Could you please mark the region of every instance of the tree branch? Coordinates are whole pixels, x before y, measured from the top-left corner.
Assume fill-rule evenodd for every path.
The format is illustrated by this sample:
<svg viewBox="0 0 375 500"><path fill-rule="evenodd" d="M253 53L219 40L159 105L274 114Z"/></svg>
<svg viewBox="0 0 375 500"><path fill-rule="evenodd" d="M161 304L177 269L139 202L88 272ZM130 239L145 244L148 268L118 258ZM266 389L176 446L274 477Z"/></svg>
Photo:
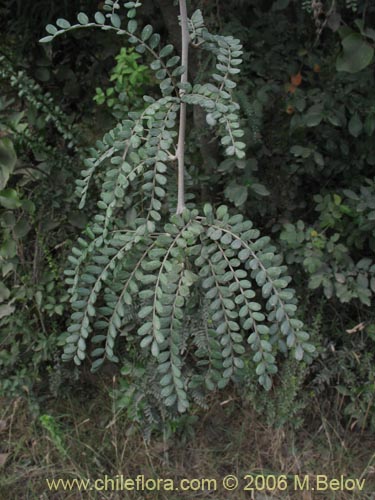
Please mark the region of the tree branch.
<svg viewBox="0 0 375 500"><path fill-rule="evenodd" d="M180 113L179 134L177 150L176 154L178 162L178 201L176 213L179 214L185 209L185 189L184 180L185 168L184 164L185 160L185 147L186 125L186 103L181 102L180 107ZM180 10L181 34L182 45L181 54L181 62L185 72L181 75L181 84L187 83L188 79L188 61L189 39L187 11L186 0L179 0ZM180 89L180 94L184 93L184 89Z"/></svg>

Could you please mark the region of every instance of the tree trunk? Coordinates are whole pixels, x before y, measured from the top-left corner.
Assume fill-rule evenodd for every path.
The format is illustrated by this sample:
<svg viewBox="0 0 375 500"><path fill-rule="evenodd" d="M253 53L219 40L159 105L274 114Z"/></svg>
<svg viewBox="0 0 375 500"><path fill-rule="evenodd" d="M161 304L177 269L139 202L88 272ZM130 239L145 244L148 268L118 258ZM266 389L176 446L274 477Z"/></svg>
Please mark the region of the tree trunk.
<svg viewBox="0 0 375 500"><path fill-rule="evenodd" d="M194 126L197 133L202 161L202 167L207 174L213 173L213 167L219 163L219 146L218 142L214 137L211 131L207 126L204 110L198 106L194 106ZM161 12L165 25L167 28L170 40L181 55L181 29L178 21L179 11L178 6L174 6L172 0L156 0ZM200 67L199 54L199 49L193 49L190 51L189 70L189 80L193 82L197 75Z"/></svg>

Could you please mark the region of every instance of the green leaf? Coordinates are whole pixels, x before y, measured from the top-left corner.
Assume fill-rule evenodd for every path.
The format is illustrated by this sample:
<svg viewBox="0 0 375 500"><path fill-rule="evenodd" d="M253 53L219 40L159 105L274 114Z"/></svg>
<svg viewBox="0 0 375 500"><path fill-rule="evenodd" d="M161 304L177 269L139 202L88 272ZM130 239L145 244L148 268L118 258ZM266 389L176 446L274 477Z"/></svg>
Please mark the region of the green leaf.
<svg viewBox="0 0 375 500"><path fill-rule="evenodd" d="M57 26L63 29L67 29L71 27L71 26L70 22L62 18L58 18L56 22Z"/></svg>
<svg viewBox="0 0 375 500"><path fill-rule="evenodd" d="M15 310L15 306L9 303L7 304L0 305L0 319L4 317L5 317L9 316L13 314Z"/></svg>
<svg viewBox="0 0 375 500"><path fill-rule="evenodd" d="M159 55L161 58L165 57L169 55L173 52L174 49L173 45L169 44L162 48L159 54Z"/></svg>
<svg viewBox="0 0 375 500"><path fill-rule="evenodd" d="M137 27L138 25L136 20L132 19L128 22L127 30L128 28L129 33L133 34L137 29Z"/></svg>
<svg viewBox="0 0 375 500"><path fill-rule="evenodd" d="M269 196L270 194L270 193L266 187L262 184L258 183L254 183L250 185L250 188L257 194L261 196Z"/></svg>
<svg viewBox="0 0 375 500"><path fill-rule="evenodd" d="M167 61L166 66L167 67L169 68L175 66L180 61L180 57L178 56L173 56Z"/></svg>
<svg viewBox="0 0 375 500"><path fill-rule="evenodd" d="M295 358L297 361L301 361L303 359L303 355L304 353L303 349L301 345L298 345L295 350Z"/></svg>
<svg viewBox="0 0 375 500"><path fill-rule="evenodd" d="M238 185L237 183L232 183L225 189L224 193L226 197L238 207L242 205L246 202L248 195L248 191L247 187L242 185Z"/></svg>
<svg viewBox="0 0 375 500"><path fill-rule="evenodd" d="M152 306L145 306L139 311L138 316L141 320L142 319L149 315L152 312L153 308Z"/></svg>
<svg viewBox="0 0 375 500"><path fill-rule="evenodd" d="M210 238L216 241L220 239L222 235L222 230L220 229L216 229L210 234Z"/></svg>
<svg viewBox="0 0 375 500"><path fill-rule="evenodd" d="M84 25L88 24L89 20L88 16L85 13L81 12L77 15L77 19L80 24Z"/></svg>
<svg viewBox="0 0 375 500"><path fill-rule="evenodd" d="M0 302L2 302L8 299L10 295L10 291L1 280L0 282Z"/></svg>
<svg viewBox="0 0 375 500"><path fill-rule="evenodd" d="M50 24L49 23L46 27L46 31L50 34L53 35L58 31L56 27L54 25Z"/></svg>
<svg viewBox="0 0 375 500"><path fill-rule="evenodd" d="M6 189L1 191L0 192L0 205L8 209L15 209L20 207L21 206L21 202L18 196L18 193L13 189Z"/></svg>
<svg viewBox="0 0 375 500"><path fill-rule="evenodd" d="M374 54L374 49L359 33L351 33L342 40L343 52L337 57L336 66L337 71L342 71L352 73L356 73L367 67L372 61Z"/></svg>
<svg viewBox="0 0 375 500"><path fill-rule="evenodd" d="M97 371L104 362L104 358L99 358L92 363L91 370L93 372Z"/></svg>
<svg viewBox="0 0 375 500"><path fill-rule="evenodd" d="M149 39L153 32L153 27L150 25L146 25L143 29L141 34L141 38L143 41L147 41ZM155 42L156 41L152 42L155 43Z"/></svg>
<svg viewBox="0 0 375 500"><path fill-rule="evenodd" d="M360 134L363 128L363 124L357 112L351 118L348 125L348 129L350 133L353 137L358 137Z"/></svg>
<svg viewBox="0 0 375 500"><path fill-rule="evenodd" d="M128 12L127 14L128 18L129 18L133 19L136 15L136 10L135 8L131 8Z"/></svg>
<svg viewBox="0 0 375 500"><path fill-rule="evenodd" d="M14 170L16 164L17 158L12 141L6 137L0 139L0 190L5 188L11 174Z"/></svg>
<svg viewBox="0 0 375 500"><path fill-rule="evenodd" d="M302 346L305 351L309 353L314 353L316 350L315 346L311 344L307 343L303 343Z"/></svg>
<svg viewBox="0 0 375 500"><path fill-rule="evenodd" d="M159 45L160 41L160 35L156 33L154 33L151 37L149 41L149 46L153 49L154 49Z"/></svg>
<svg viewBox="0 0 375 500"><path fill-rule="evenodd" d="M96 24L97 23L101 25L105 24L105 16L100 12L96 12L94 17L95 17Z"/></svg>
<svg viewBox="0 0 375 500"><path fill-rule="evenodd" d="M140 344L140 347L143 348L148 347L151 343L153 341L153 337L151 336L145 336L142 340Z"/></svg>
<svg viewBox="0 0 375 500"><path fill-rule="evenodd" d="M372 135L375 129L375 114L369 114L366 118L364 129L367 135L370 136Z"/></svg>
<svg viewBox="0 0 375 500"><path fill-rule="evenodd" d="M53 36L51 35L49 35L44 37L39 40L40 43L48 43L52 41L53 40Z"/></svg>
<svg viewBox="0 0 375 500"><path fill-rule="evenodd" d="M322 105L317 104L319 105L314 105L310 107L306 114L304 118L305 123L307 127L313 127L318 126L321 122L323 118L323 109Z"/></svg>
<svg viewBox="0 0 375 500"><path fill-rule="evenodd" d="M223 219L224 217L228 212L228 207L224 205L220 205L222 206L219 206L216 212L216 215L218 219Z"/></svg>
<svg viewBox="0 0 375 500"><path fill-rule="evenodd" d="M208 125L211 126L215 126L217 124L217 120L215 119L211 113L208 113L206 116L206 120Z"/></svg>
<svg viewBox="0 0 375 500"><path fill-rule="evenodd" d="M121 20L118 14L114 13L110 16L111 24L116 28L120 28L121 24Z"/></svg>
<svg viewBox="0 0 375 500"><path fill-rule="evenodd" d="M166 398L164 402L166 406L171 406L176 402L177 398L178 397L174 394L173 394Z"/></svg>
<svg viewBox="0 0 375 500"><path fill-rule="evenodd" d="M14 227L14 233L17 238L21 238L23 237L30 231L31 227L27 220L25 218L21 218Z"/></svg>

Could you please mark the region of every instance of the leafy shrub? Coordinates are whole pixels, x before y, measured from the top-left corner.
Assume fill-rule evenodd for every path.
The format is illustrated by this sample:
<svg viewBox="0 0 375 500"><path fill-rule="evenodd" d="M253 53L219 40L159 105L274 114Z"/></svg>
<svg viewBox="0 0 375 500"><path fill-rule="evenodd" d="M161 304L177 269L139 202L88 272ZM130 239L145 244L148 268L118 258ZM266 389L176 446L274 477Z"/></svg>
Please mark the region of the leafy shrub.
<svg viewBox="0 0 375 500"><path fill-rule="evenodd" d="M0 285L0 339L2 346L0 358L1 379L0 394L9 396L30 394L41 385L48 366L57 364L57 343L68 297L61 281L63 259L57 251L63 239L74 232L74 217L70 203L73 197L72 176L80 150L75 140L78 134L73 135L74 130L69 119L56 104L49 93L43 92L42 88L22 71L18 72L12 62L2 57L1 76L2 84L7 90L8 100L2 100L0 111L3 153L0 168L1 181L0 202L0 232L1 236L0 259L1 280ZM51 137L51 129L56 135L56 144ZM65 140L65 151L60 147ZM25 109L19 111L21 104ZM51 202L51 192L54 196Z"/></svg>
<svg viewBox="0 0 375 500"><path fill-rule="evenodd" d="M280 236L283 241L288 264L297 263L302 265L305 271L309 276L309 287L313 289L323 286L325 296L329 299L334 295L342 302L349 302L354 299L358 299L364 304L371 306L371 297L375 290L375 265L371 258L363 257L356 262L355 257L357 253L370 252L374 250L375 220L375 199L374 182L368 179L367 186L362 186L359 193L349 190L343 190L344 199L338 194L321 196L316 194L315 199L317 203L316 209L319 213L319 219L314 226L306 227L305 223L300 220L295 225L291 224L286 225Z"/></svg>
<svg viewBox="0 0 375 500"><path fill-rule="evenodd" d="M56 350L58 343L66 345L66 357L88 357L94 369L108 359L117 360L122 372L116 398L134 422L148 422L148 430L168 421L170 431L191 426L190 415L174 411L196 403L205 408L207 396L231 380L239 392L271 425L283 425L291 414L300 423L301 410L314 392L322 400L338 401L344 421L372 426L373 406L371 392L373 346L369 328L372 323L371 302L374 289L374 183L371 179L374 164L373 41L374 6L368 2L339 0L324 10L319 2L258 1L231 0L223 3L206 2L208 30L199 10L190 17L189 26L192 41L189 78L195 85L179 81L183 69L174 48L161 42L173 26L163 26L161 38L148 26L138 32L134 2L123 12L118 2L104 2L104 13L79 14L79 26L69 26L64 18L48 28L50 38L70 31L72 36L60 37L52 52L50 46L13 57L19 35L6 41L0 71L5 98L1 100L0 158L2 255L0 292L2 390L12 395L42 387L47 373L55 390L61 382L62 371ZM284 335L279 335L267 292L272 279L286 287L277 290L288 298L286 306L294 312L296 303L280 256L282 252L302 300L293 321L303 317L316 344L315 320L321 323L319 358L309 368L286 357ZM49 11L42 0L24 10L8 34L19 25L25 47L31 44L25 25L37 30L42 16L73 15L53 1ZM65 328L68 298L61 280L63 263L71 239L77 240L67 272L73 307L81 301L69 324L71 331L58 335ZM181 103L188 105L184 176L178 175L176 148ZM262 334L260 343L246 344L251 332L243 306L248 302L261 310L251 310L271 332ZM273 234L274 246L265 237L239 243L226 237L237 224L246 224L251 235ZM244 256L244 242L253 250L261 266L254 270ZM218 332L221 314L239 327L239 331ZM77 183L81 211L77 211L72 187L85 157L84 171ZM91 106L96 86L104 91L95 100L105 100L112 117L101 107ZM238 64L226 67L228 52L243 52L237 38L243 40L245 52L235 57ZM208 262L217 258L214 267L220 286L212 285L212 275L205 275ZM262 284L261 265L281 274ZM216 298L206 294L225 293L222 310L211 309ZM94 23L102 32L94 41L83 30ZM361 339L343 332L362 322ZM15 2L1 9L5 26L14 9ZM161 322L139 337L138 329L157 318ZM178 181L185 180L185 203L179 203ZM123 99L121 77L132 92L132 99ZM130 65L138 84L133 86L125 72ZM114 119L120 122L95 144L98 134L113 126ZM112 32L127 35L130 43L123 49L123 36L111 37ZM261 342L271 351L258 360ZM138 87L150 82L145 101ZM242 291L236 289L240 280L252 285ZM177 318L167 311L176 302ZM125 145L130 143L125 164L122 160ZM272 377L272 389L263 392L258 378L268 389ZM155 82L162 84L162 101ZM112 88L106 79L108 73L113 77ZM220 207L225 198L232 208ZM114 70L112 58L118 55L118 63ZM96 147L83 150L82 142ZM158 314L148 310L156 303ZM223 36L211 35L225 28ZM323 300L321 313L315 308ZM178 217L172 215L178 205Z"/></svg>
<svg viewBox="0 0 375 500"><path fill-rule="evenodd" d="M360 43L371 45L371 27L374 23L374 7L364 2L353 2L358 8L353 11L343 2L335 2L331 18L325 18L326 11L317 20L311 11L306 15L293 2L274 2L272 8L253 2L248 4L250 23L241 21L236 13L231 17L230 6L224 11L231 20L225 27L242 39L250 57L244 59L239 95L245 117L245 142L250 146L247 163L243 165L242 176L231 181L235 188L234 197L243 213L281 237L278 242L299 293L303 296L304 319L309 325L314 322L316 305L322 299L327 305L320 314L321 324L326 325L319 338L309 329L316 344L320 338L324 346L325 369L335 371L333 378L327 380L326 391L335 375L339 377L342 390L347 392L346 403L351 399L359 420L369 426L374 404L363 389L366 380L373 380L368 361L373 357L374 347L369 337L358 350L355 341L345 343L345 362L338 362L345 329L351 330L353 323L371 324L374 289L374 269L373 180L369 178L373 169L374 110L371 89L374 84L373 61L365 58L364 68L353 67L350 71L335 63L349 57L349 46L343 43L347 35L355 46L356 60L360 59ZM269 193L261 203L249 187L256 175ZM295 402L310 397L304 379L304 388L290 408L292 414ZM318 395L319 401L333 400L332 393L323 392ZM258 394L251 399L264 415L266 406L259 403ZM319 375L322 366L320 357L311 370ZM365 362L354 363L357 355ZM363 404L359 403L359 392L363 395ZM332 342L335 346L335 354L330 351ZM306 371L305 375L309 381L311 371ZM332 314L339 319L333 323ZM335 412L335 404L328 411ZM346 418L351 417L349 409Z"/></svg>
<svg viewBox="0 0 375 500"><path fill-rule="evenodd" d="M268 237L260 237L259 231L240 214L232 215L225 205L215 209L203 199L186 208L184 181L185 173L184 148L187 104L200 106L205 111L207 124L217 130L226 155L240 160L245 157L237 105L233 100L234 76L239 73L242 51L240 42L231 36L212 35L205 27L200 11L195 12L188 23L185 1L181 1L182 59L175 54L171 44L160 47L160 37L149 24L137 35L136 11L141 2L127 2L127 27L123 29L116 2L106 1L106 15L97 11L92 22L84 13L77 14L79 24L73 25L63 19L47 27L48 35L41 40L48 43L57 36L73 29L96 26L126 36L140 54L148 52L154 59L150 65L160 83L161 99L145 95L146 109L138 113L133 112L103 139L91 153L78 184L84 206L89 183L100 166L103 181L97 215L85 234L89 237L79 239L69 259L73 267L66 271L73 312L65 340L64 360L82 364L88 353L94 358L92 369L97 370L107 359L114 362L122 361L116 343L121 343L129 353L136 351L139 337L143 368L137 370L150 390L158 382L157 398L173 411L186 412L192 398L203 400L206 392L222 388L244 369L245 361L252 351L252 368L264 389L271 389L278 356L283 358L290 349L297 360L310 360L314 350L300 320L296 319L296 301L293 289L289 288L290 279ZM189 37L194 44L208 51L216 58L216 71L212 75L212 83L191 85L187 80L188 50ZM170 195L168 186L173 178L169 173L175 160L178 164L176 215L168 214L174 209L175 197ZM146 391L134 400L136 386L132 385L130 397L138 412L144 410ZM245 340L251 346L247 351L243 344Z"/></svg>
<svg viewBox="0 0 375 500"><path fill-rule="evenodd" d="M119 119L126 116L126 113L132 110L142 109L144 106L144 102L142 98L142 94L145 88L150 82L149 68L142 64L138 64L138 59L142 56L131 49L127 49L126 47L122 47L119 54L115 58L117 63L111 73L110 80L115 85L104 90L97 87L94 101L100 105L105 104L113 111L113 115Z"/></svg>

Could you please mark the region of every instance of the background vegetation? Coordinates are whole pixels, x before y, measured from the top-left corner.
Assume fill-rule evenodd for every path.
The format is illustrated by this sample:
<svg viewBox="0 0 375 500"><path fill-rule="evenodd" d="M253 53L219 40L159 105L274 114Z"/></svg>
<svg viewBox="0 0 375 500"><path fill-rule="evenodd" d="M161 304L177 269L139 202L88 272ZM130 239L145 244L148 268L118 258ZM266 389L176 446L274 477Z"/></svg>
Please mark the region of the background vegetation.
<svg viewBox="0 0 375 500"><path fill-rule="evenodd" d="M375 314L372 306L375 289L375 165L374 137L375 125L374 76L375 6L365 0L344 0L333 2L270 0L191 1L190 12L200 7L211 31L239 37L244 47L244 62L235 95L241 106L241 124L245 131L246 160L224 158L198 113L188 131L189 194L209 200L216 206L223 202L240 211L271 237L288 264L300 304L300 315L319 353L310 365L285 362L270 393L260 390L251 372L220 394L211 393L207 409L192 407L188 415L166 419L161 425L132 411L134 379L141 384L144 373L135 354L131 364L117 367L106 365L97 375L61 362L61 350L71 311L64 276L70 250L96 210L94 195L80 211L74 187L91 145L115 125L120 117L143 106L142 95L153 91L156 83L147 58L108 32L78 31L58 39L51 45L39 45L45 26L59 18L74 19L80 10L92 14L102 6L87 2L7 1L0 9L0 343L0 392L2 399L0 465L3 470L0 491L18 498L45 498L44 478L64 473L67 477L139 472L194 476L194 467L212 473L262 470L289 474L322 472L367 477L371 486L374 459L372 433L375 428ZM145 2L140 14L145 24L159 19L157 28L164 40L179 45L173 7L169 1ZM207 58L197 55L192 62L192 77L205 75L210 67Z"/></svg>

